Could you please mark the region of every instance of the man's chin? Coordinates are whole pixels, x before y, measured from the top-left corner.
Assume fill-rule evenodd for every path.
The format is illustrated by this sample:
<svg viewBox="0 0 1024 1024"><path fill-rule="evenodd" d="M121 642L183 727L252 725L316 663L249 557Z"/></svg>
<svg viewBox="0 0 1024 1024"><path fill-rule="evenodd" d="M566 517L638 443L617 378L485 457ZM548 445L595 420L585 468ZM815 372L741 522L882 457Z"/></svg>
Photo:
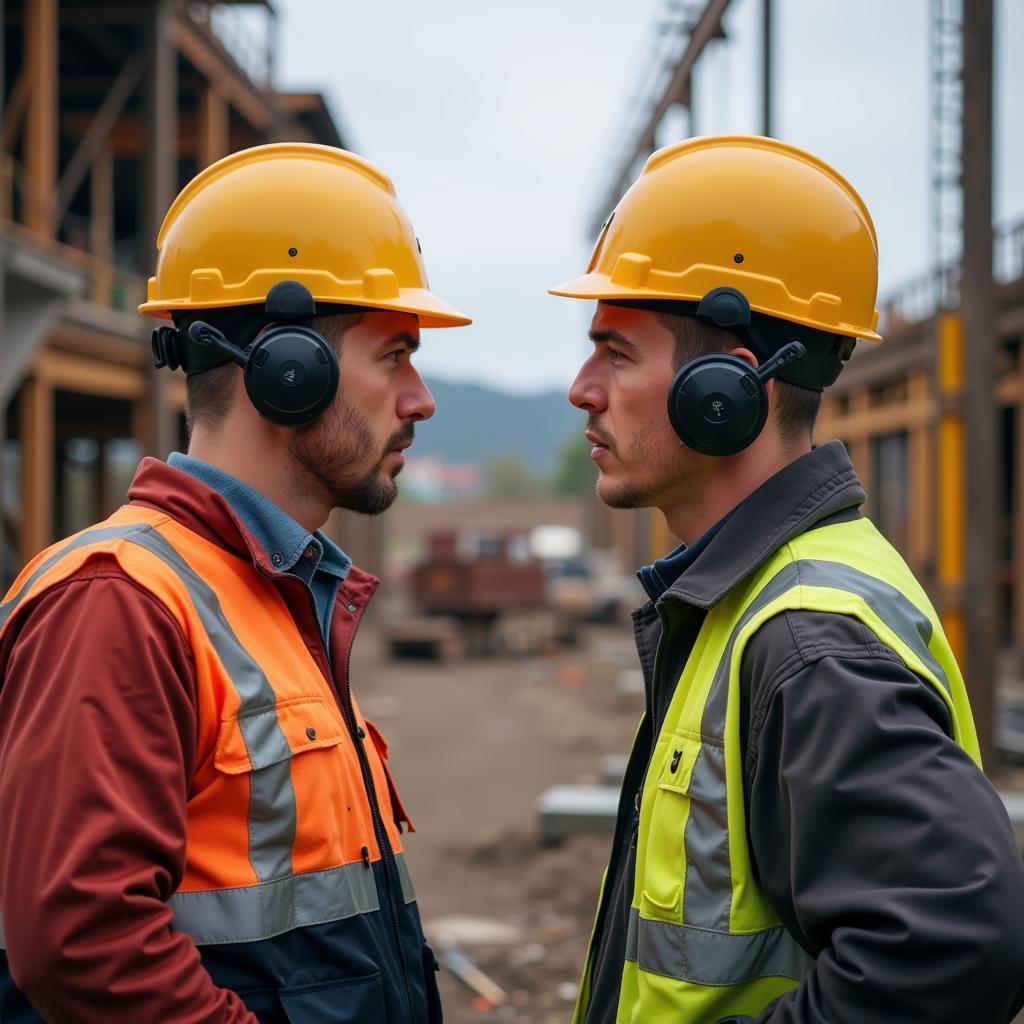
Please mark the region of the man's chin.
<svg viewBox="0 0 1024 1024"><path fill-rule="evenodd" d="M598 480L596 486L596 494L604 504L612 508L621 509L636 509L650 506L650 495L636 486L626 482L614 482L601 475Z"/></svg>
<svg viewBox="0 0 1024 1024"><path fill-rule="evenodd" d="M355 488L335 489L333 497L333 506L359 514L372 516L382 514L394 503L398 495L398 488L392 475L382 474L364 482Z"/></svg>

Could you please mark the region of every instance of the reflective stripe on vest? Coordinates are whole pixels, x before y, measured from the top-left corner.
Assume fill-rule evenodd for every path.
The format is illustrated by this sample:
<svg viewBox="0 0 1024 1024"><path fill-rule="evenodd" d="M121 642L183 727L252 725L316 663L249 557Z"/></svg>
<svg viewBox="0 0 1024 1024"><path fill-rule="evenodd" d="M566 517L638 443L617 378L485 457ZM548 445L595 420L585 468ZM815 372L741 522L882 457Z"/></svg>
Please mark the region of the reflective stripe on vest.
<svg viewBox="0 0 1024 1024"><path fill-rule="evenodd" d="M237 755L229 748L218 768L229 778L242 771L248 781L247 806L240 809L248 843L248 861L257 884L236 885L230 880L175 893L169 900L175 929L188 933L198 944L261 940L309 924L338 920L380 909L373 872L361 860L296 873L292 862L297 824L296 793L292 775L294 751L282 727L281 710L294 710L328 716L320 697L294 697L283 704L263 669L233 631L216 592L161 532L160 526L171 526L166 516L129 506L108 521L116 524L90 529L42 555L23 573L0 609L0 633L27 596L36 596L63 577L44 580L69 555L87 548L116 555L119 545L127 544L143 549L170 569L187 598L237 700L237 711L226 724L236 723L245 750ZM404 902L412 902L415 898L396 830L393 843ZM378 781L385 770L380 761L375 778L380 806L391 807L387 788ZM335 737L321 737L332 753L340 757L341 729ZM305 685L328 687L318 668ZM306 733L329 732L334 723L328 719L323 727L305 729ZM209 729L223 733L225 722L212 722ZM375 847L376 840L370 833L359 841ZM118 518L147 520L115 523ZM190 852L197 837L189 833ZM0 925L0 949L4 942ZM305 651L300 637L295 642Z"/></svg>
<svg viewBox="0 0 1024 1024"><path fill-rule="evenodd" d="M866 519L819 528L782 547L768 562L709 611L680 678L653 751L644 784L637 847L636 879L616 1021L667 1024L682 1019L708 1021L735 1014L755 1016L774 998L799 983L814 962L783 927L753 875L746 833L739 714L739 672L745 646L767 618L795 608L855 616L946 702L956 740L977 762L980 758L963 682L934 610L904 562ZM591 946L574 1023L585 1021L590 992Z"/></svg>
<svg viewBox="0 0 1024 1024"><path fill-rule="evenodd" d="M373 874L361 862L319 872L308 872L257 885L232 889L175 893L167 902L173 914L172 929L189 935L197 945L211 945L267 939L304 926L340 920L381 909ZM404 903L413 903L416 899L404 854L396 854L396 860ZM2 919L0 917L0 950L6 950Z"/></svg>

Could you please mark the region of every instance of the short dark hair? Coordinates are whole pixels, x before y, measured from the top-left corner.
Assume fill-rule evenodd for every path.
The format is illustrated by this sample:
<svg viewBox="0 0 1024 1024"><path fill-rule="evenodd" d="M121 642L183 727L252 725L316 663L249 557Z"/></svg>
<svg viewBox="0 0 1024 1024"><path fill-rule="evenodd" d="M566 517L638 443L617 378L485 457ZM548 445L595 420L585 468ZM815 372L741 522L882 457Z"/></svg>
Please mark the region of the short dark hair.
<svg viewBox="0 0 1024 1024"><path fill-rule="evenodd" d="M200 421L210 427L218 427L224 420L228 409L235 368L233 362L187 376L186 382L186 403L185 412L187 429L190 437L196 423ZM332 346L336 353L340 354L344 334L364 318L365 310L348 313L333 313L316 316L309 321L309 326L322 335ZM209 322L215 322L215 311L203 311L201 318Z"/></svg>
<svg viewBox="0 0 1024 1024"><path fill-rule="evenodd" d="M693 316L659 312L658 319L672 334L675 340L673 363L674 369L678 370L684 362L701 355L725 351L742 346L751 347L749 343L732 331ZM821 392L776 379L773 404L780 435L785 444L793 444L811 436L821 404Z"/></svg>

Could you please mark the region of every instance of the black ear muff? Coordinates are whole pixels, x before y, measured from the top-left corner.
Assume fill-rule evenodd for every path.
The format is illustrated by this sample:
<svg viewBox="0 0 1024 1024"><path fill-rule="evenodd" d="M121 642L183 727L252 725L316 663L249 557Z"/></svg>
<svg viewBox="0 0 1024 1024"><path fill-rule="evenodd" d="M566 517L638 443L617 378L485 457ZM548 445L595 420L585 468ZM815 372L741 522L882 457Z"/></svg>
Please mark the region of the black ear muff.
<svg viewBox="0 0 1024 1024"><path fill-rule="evenodd" d="M765 385L782 367L803 355L806 348L799 342L791 342L755 370L741 358L725 353L713 353L697 357L685 363L675 375L668 397L668 415L674 430L683 443L702 454L720 456L735 454L749 446L759 436L767 419L769 403Z"/></svg>
<svg viewBox="0 0 1024 1024"><path fill-rule="evenodd" d="M332 402L338 389L340 374L336 354L322 335L308 327L291 324L273 326L263 333L250 348L244 371L246 390L253 405L262 416L276 423L288 426L306 425L318 418Z"/></svg>
<svg viewBox="0 0 1024 1024"><path fill-rule="evenodd" d="M293 323L275 324L263 332L250 347L243 349L233 343L218 329L202 321L195 321L188 328L188 337L197 344L218 349L243 368L245 387L250 400L259 413L270 421L287 426L304 426L316 420L332 402L337 392L340 376L338 361L333 349L323 336L308 326ZM306 318L315 314L315 304L308 290L296 282L286 281L274 286L267 297L267 315L278 319Z"/></svg>

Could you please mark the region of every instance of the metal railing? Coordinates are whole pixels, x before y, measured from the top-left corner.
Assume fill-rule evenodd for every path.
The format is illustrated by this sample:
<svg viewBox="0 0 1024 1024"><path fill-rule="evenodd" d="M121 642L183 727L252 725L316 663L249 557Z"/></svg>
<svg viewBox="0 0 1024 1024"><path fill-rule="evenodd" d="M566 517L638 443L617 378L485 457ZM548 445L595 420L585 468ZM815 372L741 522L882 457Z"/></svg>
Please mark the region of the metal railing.
<svg viewBox="0 0 1024 1024"><path fill-rule="evenodd" d="M704 0L662 0L655 14L642 59L635 62L637 71L628 93L628 101L612 136L618 154L630 153L636 148L647 124L662 98L670 81L686 50L693 27L697 24L706 5ZM609 162L610 169L600 184L600 206L595 206L592 218L595 225L600 224L607 215L618 196L614 195L618 181L623 171L619 155ZM633 176L639 175L640 167L633 167Z"/></svg>
<svg viewBox="0 0 1024 1024"><path fill-rule="evenodd" d="M881 298L880 309L879 331L883 331L927 320L939 309L956 307L960 267L955 263L914 277L890 291ZM994 230L993 247L993 277L998 284L1005 284L1024 277L1024 220L1012 224L997 226Z"/></svg>
<svg viewBox="0 0 1024 1024"><path fill-rule="evenodd" d="M275 13L267 4L254 1L250 3L190 3L188 12L193 21L212 32L234 61L258 88L267 89L271 87L273 75L274 23Z"/></svg>

